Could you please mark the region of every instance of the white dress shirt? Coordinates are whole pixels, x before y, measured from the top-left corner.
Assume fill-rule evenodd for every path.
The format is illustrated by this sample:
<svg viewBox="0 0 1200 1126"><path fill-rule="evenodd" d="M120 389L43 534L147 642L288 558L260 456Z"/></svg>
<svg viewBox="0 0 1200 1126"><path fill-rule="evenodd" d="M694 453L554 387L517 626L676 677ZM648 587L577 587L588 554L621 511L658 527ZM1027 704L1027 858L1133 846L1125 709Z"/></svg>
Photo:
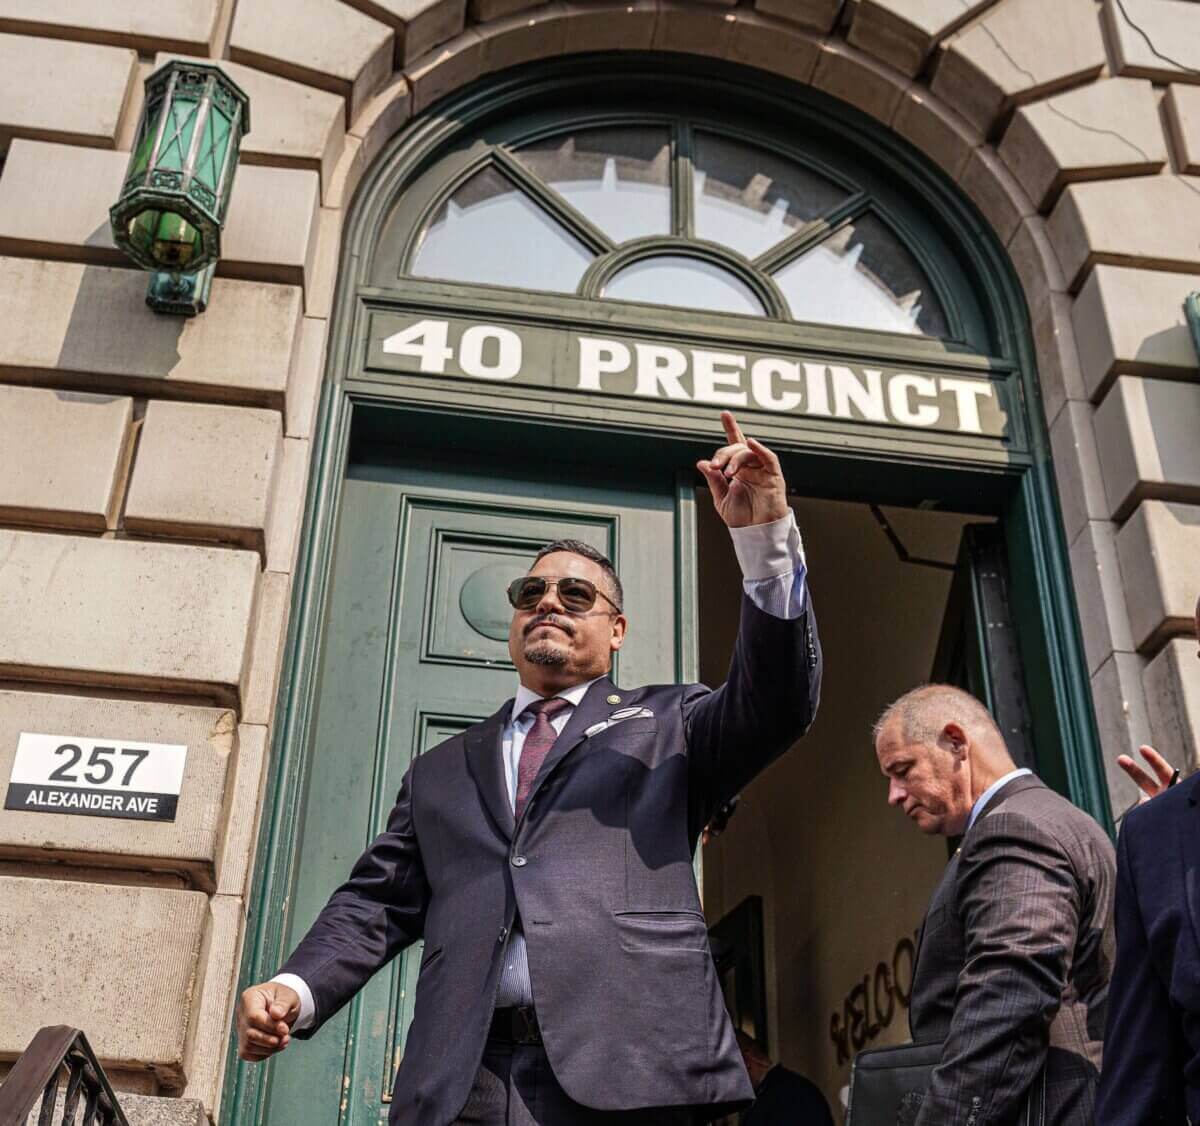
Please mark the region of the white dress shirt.
<svg viewBox="0 0 1200 1126"><path fill-rule="evenodd" d="M519 683L510 714L510 718L503 731L501 749L508 800L515 815L515 796L518 786L518 773L521 751L535 718L524 710L543 697ZM532 1005L533 1001L526 946L519 915L514 921L506 946L503 966L495 1004L499 1007ZM559 692L555 696L568 700L573 708L563 710L550 721L557 734L561 734L574 711L595 679Z"/></svg>
<svg viewBox="0 0 1200 1126"><path fill-rule="evenodd" d="M771 523L729 529L743 577L743 590L759 609L777 618L792 620L803 611L806 580L806 564L802 541L792 512ZM497 1007L533 1004L525 941L518 917L508 939L496 1003ZM533 717L522 714L527 706L542 697L519 683L508 722L503 731L501 748L508 799L514 807L521 751ZM292 1028L300 1032L314 1023L315 1006L309 985L295 974L280 974L271 980L292 987L300 997L300 1014ZM577 707L594 680L557 693ZM550 721L560 735L574 709L565 709ZM1009 776L997 783L990 793L999 787Z"/></svg>

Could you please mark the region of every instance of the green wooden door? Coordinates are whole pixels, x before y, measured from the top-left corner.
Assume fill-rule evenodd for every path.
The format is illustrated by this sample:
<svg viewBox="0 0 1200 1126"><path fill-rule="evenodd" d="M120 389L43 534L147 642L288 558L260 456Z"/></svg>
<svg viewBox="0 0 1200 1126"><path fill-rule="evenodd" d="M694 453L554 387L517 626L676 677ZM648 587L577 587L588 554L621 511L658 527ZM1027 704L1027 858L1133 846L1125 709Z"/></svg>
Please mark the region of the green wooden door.
<svg viewBox="0 0 1200 1126"><path fill-rule="evenodd" d="M678 674L676 545L688 513L679 511L671 480L598 488L580 481L437 473L414 467L372 466L353 469L345 482L322 645L297 864L285 947L294 947L369 840L382 828L411 757L490 714L516 690L516 674L508 655L506 583L526 570L537 548L553 538L572 537L591 543L614 559L625 585L631 633L614 673L620 684L672 681ZM297 1042L269 1066L267 1121L272 1126L365 1126L386 1121L391 1082L401 1056L421 953L419 944L386 968L310 1042Z"/></svg>

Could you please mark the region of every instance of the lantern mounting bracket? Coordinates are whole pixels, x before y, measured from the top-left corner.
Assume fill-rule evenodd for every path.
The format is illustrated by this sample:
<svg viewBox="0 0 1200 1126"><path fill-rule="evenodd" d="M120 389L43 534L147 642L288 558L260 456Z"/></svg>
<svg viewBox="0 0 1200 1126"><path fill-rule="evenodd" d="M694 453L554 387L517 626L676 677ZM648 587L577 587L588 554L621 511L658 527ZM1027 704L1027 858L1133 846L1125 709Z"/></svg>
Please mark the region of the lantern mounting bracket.
<svg viewBox="0 0 1200 1126"><path fill-rule="evenodd" d="M186 316L193 316L207 309L216 262L198 271L188 274L157 271L151 274L146 296L146 304L156 312Z"/></svg>

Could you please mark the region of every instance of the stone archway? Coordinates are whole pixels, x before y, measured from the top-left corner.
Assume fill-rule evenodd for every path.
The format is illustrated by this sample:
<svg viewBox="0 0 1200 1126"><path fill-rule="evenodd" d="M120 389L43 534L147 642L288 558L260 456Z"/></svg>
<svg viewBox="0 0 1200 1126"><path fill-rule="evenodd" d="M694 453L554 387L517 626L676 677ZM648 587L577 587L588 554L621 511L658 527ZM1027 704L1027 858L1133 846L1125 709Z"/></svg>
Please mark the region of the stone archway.
<svg viewBox="0 0 1200 1126"><path fill-rule="evenodd" d="M713 0L633 0L627 3L530 3L520 0L424 5L406 21L377 0L355 0L356 13L324 2L305 5L306 38L284 57L259 32L268 3L242 0L230 36L230 57L341 92L346 98L347 130L325 181L309 314L326 317L333 288L342 217L363 173L388 139L408 121L478 77L520 64L585 50L660 50L732 60L814 86L867 113L912 143L959 185L1005 244L1027 298L1100 725L1110 771L1116 754L1149 735L1145 697L1181 694L1179 655L1169 648L1147 669L1163 638L1183 629L1180 611L1160 589L1142 606L1143 592L1121 590L1120 570L1147 571L1153 543L1170 534L1170 514L1151 504L1124 530L1138 497L1196 499L1200 467L1143 469L1129 456L1105 478L1099 464L1153 441L1151 414L1166 412L1172 386L1149 407L1142 375L1180 379L1193 359L1177 304L1194 282L1170 274L1197 269L1198 252L1180 252L1180 233L1200 227L1193 204L1198 184L1173 173L1194 158L1198 116L1189 86L1171 86L1163 102L1164 130L1152 82L1195 79L1153 55L1111 1L1065 0L1049 9L1035 0L975 0L950 19L915 13L899 0L862 0L851 13L837 0L758 0L753 9ZM1144 15L1166 36L1179 16L1170 3ZM1145 336L1156 341L1147 358L1137 343Z"/></svg>
<svg viewBox="0 0 1200 1126"><path fill-rule="evenodd" d="M752 65L844 100L908 140L963 189L1007 247L1028 303L1093 693L1107 760L1147 738L1183 765L1200 750L1200 698L1189 631L1200 540L1200 387L1181 299L1200 282L1200 13L1180 0L960 0L940 6L900 0L185 0L169 5L70 4L64 0L13 0L0 15L0 64L22 87L0 110L0 382L8 384L6 424L33 460L5 497L4 533L26 546L29 571L47 578L24 620L39 628L7 631L0 662L37 689L20 696L22 723L60 724L72 685L121 696L129 732L145 738L178 711L203 726L189 770L212 800L183 806L189 817L156 843L134 833L119 846L76 820L38 823L36 837L11 831L4 840L49 903L59 888L43 878L47 861L100 859L72 885L82 904L101 905L114 883L96 872L144 870L161 882L186 869L183 887L143 889L155 912L148 957L118 982L161 973L168 953L181 984L159 990L171 1015L154 1032L91 1007L70 984L88 964L79 950L55 947L62 981L38 996L50 1019L84 1024L127 1088L192 1095L216 1116L267 748L278 722L275 707L344 215L362 176L392 135L476 78L522 63L585 51L670 51ZM154 318L140 303L143 284L107 239L107 210L119 190L140 106L140 78L175 52L220 61L252 95L253 115L210 311L185 325ZM104 594L84 625L71 608L112 573L146 581L169 613ZM44 486L66 433L80 469L71 488ZM48 562L66 544L80 560L79 582ZM103 426L82 401L105 396ZM9 567L0 594L22 603ZM229 596L219 616L205 596L216 588ZM174 694L221 709L177 707ZM82 632L57 629L64 613ZM1114 779L1114 805L1129 799Z"/></svg>
<svg viewBox="0 0 1200 1126"><path fill-rule="evenodd" d="M933 28L895 14L896 3L862 0L852 19L835 26L838 4L760 2L754 10L701 0L636 0L626 4L471 5L471 14L445 41L429 46L430 23L391 21L373 52L365 49L358 17L338 12L355 27L342 44L359 43L359 70L343 65L336 82L347 107L347 128L322 184L321 222L306 302L307 318L325 323L330 315L344 216L364 173L397 131L479 77L559 55L602 50L655 50L718 58L753 66L821 90L856 107L912 143L970 197L1006 248L1026 295L1082 615L1089 668L1109 765L1144 724L1143 658L1137 653L1117 566L1116 485L1101 476L1093 425L1095 407L1129 362L1115 347L1107 358L1077 346L1075 325L1111 315L1101 285L1120 288L1142 264L1180 269L1165 257L1148 263L1139 243L1143 233L1105 225L1115 201L1147 189L1178 213L1191 192L1181 178L1164 174L1169 157L1151 84L1133 68L1108 78L1107 54L1126 41L1093 0L1068 0L1038 23L1030 0L973 5L966 16ZM294 59L277 59L255 49L239 19L231 30L230 57L332 89L331 76L300 72ZM1164 649L1157 677L1172 676L1175 655ZM1094 267L1103 261L1125 267L1100 279ZM390 43L396 70L382 66Z"/></svg>

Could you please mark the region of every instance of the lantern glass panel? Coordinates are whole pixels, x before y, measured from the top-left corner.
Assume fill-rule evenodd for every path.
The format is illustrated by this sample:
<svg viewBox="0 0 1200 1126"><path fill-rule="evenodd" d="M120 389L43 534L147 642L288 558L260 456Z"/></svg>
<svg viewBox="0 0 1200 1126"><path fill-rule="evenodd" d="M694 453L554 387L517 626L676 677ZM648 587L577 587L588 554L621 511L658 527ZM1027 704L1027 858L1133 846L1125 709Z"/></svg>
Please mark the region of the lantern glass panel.
<svg viewBox="0 0 1200 1126"><path fill-rule="evenodd" d="M196 122L198 101L182 98L177 95L171 102L163 144L156 162L156 167L163 170L182 172L186 163Z"/></svg>
<svg viewBox="0 0 1200 1126"><path fill-rule="evenodd" d="M232 123L229 119L214 102L210 107L201 141L195 173L195 177L215 194L218 189L218 184L230 138Z"/></svg>
<svg viewBox="0 0 1200 1126"><path fill-rule="evenodd" d="M140 134L135 145L135 155L126 178L127 180L142 177L147 170L157 133L159 117L164 104L160 97L156 103L152 103L143 118Z"/></svg>
<svg viewBox="0 0 1200 1126"><path fill-rule="evenodd" d="M130 241L141 251L148 254L165 269L173 271L185 270L200 249L201 236L199 232L176 212L149 210L140 213L130 222L129 231Z"/></svg>

